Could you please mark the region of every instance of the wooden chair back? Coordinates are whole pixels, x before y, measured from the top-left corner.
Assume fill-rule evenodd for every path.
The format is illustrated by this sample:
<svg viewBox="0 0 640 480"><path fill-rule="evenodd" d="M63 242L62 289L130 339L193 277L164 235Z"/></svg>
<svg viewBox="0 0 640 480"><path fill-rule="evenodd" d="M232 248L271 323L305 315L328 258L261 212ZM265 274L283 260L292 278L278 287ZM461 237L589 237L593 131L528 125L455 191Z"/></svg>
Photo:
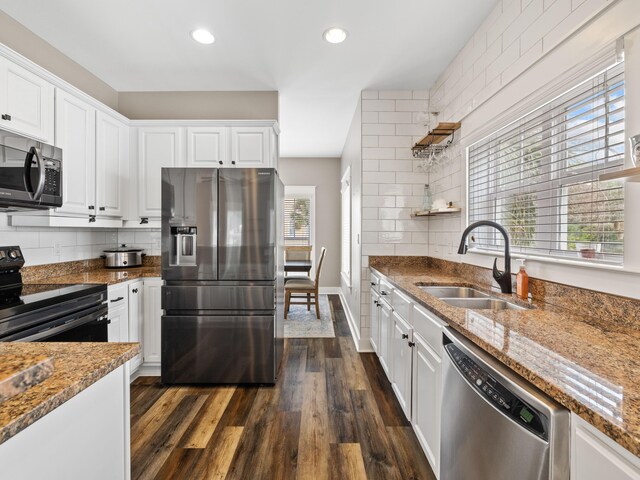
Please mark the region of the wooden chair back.
<svg viewBox="0 0 640 480"><path fill-rule="evenodd" d="M311 260L312 246L286 246L285 249L285 261L307 261Z"/></svg>
<svg viewBox="0 0 640 480"><path fill-rule="evenodd" d="M316 290L318 289L321 269L325 255L326 251L326 247L321 247L321 252L316 271L316 276L315 280Z"/></svg>

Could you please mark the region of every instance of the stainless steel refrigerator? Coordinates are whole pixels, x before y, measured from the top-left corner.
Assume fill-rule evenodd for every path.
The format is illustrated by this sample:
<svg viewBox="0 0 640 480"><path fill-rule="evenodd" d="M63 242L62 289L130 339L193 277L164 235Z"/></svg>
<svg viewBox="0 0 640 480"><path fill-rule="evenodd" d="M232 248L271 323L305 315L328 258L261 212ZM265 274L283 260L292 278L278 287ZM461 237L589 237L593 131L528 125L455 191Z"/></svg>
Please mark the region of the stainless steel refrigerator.
<svg viewBox="0 0 640 480"><path fill-rule="evenodd" d="M166 384L205 383L274 383L282 356L284 329L283 324L284 290L282 213L284 189L275 169L162 168L162 276L165 282L162 289L161 360L162 382Z"/></svg>

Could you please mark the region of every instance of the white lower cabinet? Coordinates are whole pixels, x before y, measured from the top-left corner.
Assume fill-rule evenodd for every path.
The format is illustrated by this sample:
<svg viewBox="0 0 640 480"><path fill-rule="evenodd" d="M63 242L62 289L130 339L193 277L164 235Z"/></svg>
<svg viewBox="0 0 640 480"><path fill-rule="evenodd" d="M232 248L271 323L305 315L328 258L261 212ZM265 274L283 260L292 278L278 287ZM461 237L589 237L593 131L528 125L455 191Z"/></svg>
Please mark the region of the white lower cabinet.
<svg viewBox="0 0 640 480"><path fill-rule="evenodd" d="M143 308L144 282L142 279L129 284L128 289L128 295L129 299L128 306L129 333L128 342L140 342L141 353L135 357L130 362L131 373L135 373L142 363L143 359L142 351L143 347L143 318L144 312Z"/></svg>
<svg viewBox="0 0 640 480"><path fill-rule="evenodd" d="M640 480L640 459L625 449L576 415L571 414L571 480Z"/></svg>
<svg viewBox="0 0 640 480"><path fill-rule="evenodd" d="M390 305L381 298L379 312L380 334L380 348L378 354L380 363L388 378L391 379L390 363L391 364L390 336L392 320L392 310Z"/></svg>
<svg viewBox="0 0 640 480"><path fill-rule="evenodd" d="M394 311L392 315L391 334L391 344L390 349L392 357L391 368L392 366L392 387L407 418L411 420L411 411L412 403L411 399L412 379L412 349L413 345L412 338L412 327L405 321Z"/></svg>
<svg viewBox="0 0 640 480"><path fill-rule="evenodd" d="M156 367L160 366L161 356L161 320L162 316L161 303L161 288L163 281L159 278L145 279L144 287L145 287L143 302L144 306L143 325L143 336L142 340L143 352L143 361L145 366Z"/></svg>
<svg viewBox="0 0 640 480"><path fill-rule="evenodd" d="M379 344L380 340L380 320L379 322L380 315L379 311L380 309L379 298L380 298L376 291L372 289L371 291L370 310L370 342L374 352L379 353L380 348Z"/></svg>
<svg viewBox="0 0 640 480"><path fill-rule="evenodd" d="M127 284L117 284L108 287L108 316L109 320L108 331L108 342L129 342L129 321L128 298L128 288Z"/></svg>
<svg viewBox="0 0 640 480"><path fill-rule="evenodd" d="M440 432L441 380L441 358L433 351L422 337L414 332L413 342L414 346L413 350L412 399L412 424L417 437L436 476L439 478Z"/></svg>

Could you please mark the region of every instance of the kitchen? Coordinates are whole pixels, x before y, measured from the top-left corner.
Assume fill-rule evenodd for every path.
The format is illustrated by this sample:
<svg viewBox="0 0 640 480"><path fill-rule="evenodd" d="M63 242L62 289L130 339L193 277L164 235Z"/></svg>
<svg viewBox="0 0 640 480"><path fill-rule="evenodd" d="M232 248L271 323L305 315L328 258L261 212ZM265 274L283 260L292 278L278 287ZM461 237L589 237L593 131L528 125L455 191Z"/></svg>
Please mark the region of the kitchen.
<svg viewBox="0 0 640 480"><path fill-rule="evenodd" d="M198 1L190 7L231 19L226 27L203 20L216 36L197 46L183 24L189 12L164 3L155 26L137 33L131 26L148 5L135 5L117 33L112 27L124 13L111 6L2 2L0 41L3 178L27 196L5 202L10 211L0 215L3 307L0 316L8 340L0 346L12 388L0 394L0 460L9 478L572 478L640 478L637 396L638 252L639 223L631 208L638 195L634 137L640 129L636 108L640 61L637 3L630 0L503 0L451 5L409 1L404 7L326 6L299 11L292 5L258 5L249 19L235 10L208 10ZM313 270L304 282L315 285L321 313L329 311L331 328L325 338L281 337L282 308L280 210L289 193L298 199L305 186ZM192 331L168 335L166 316L200 321L220 317L262 320L269 333L227 342ZM81 304L105 342L84 344L63 336L41 344L42 336L73 324L79 309L56 310L52 331L33 328L49 309ZM251 32L276 50L287 28L306 41L290 48L290 64L268 72L273 58L243 44L228 46L230 24ZM258 177L220 192L244 168L277 175L264 202L244 201L258 191ZM252 252L220 253L251 229L256 218L265 220ZM224 277L231 267L259 272L265 250L273 253L266 277ZM248 357L254 373L269 364L271 378L231 378ZM231 53L255 69L219 70L211 55L223 65ZM171 365L186 366L172 372L215 374L223 377L171 379ZM199 61L211 79L175 74ZM308 39L306 22L288 22L305 12L319 30ZM204 292L168 294L180 281ZM386 66L374 81L373 51ZM143 31L160 45L137 45ZM378 39L388 21L395 39ZM279 26L278 41L270 38L270 24ZM171 268L198 275L171 277ZM323 246L327 247L325 266L317 261ZM179 356L166 361L170 345ZM191 339L182 348L172 339ZM41 462L24 462L37 452Z"/></svg>

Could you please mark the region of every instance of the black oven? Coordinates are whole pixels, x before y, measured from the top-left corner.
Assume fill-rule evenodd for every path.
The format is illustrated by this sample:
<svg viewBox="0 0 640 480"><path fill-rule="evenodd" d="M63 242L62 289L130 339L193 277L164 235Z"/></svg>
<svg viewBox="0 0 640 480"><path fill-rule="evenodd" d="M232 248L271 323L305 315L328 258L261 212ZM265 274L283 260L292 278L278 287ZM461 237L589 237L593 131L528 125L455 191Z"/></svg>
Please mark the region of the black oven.
<svg viewBox="0 0 640 480"><path fill-rule="evenodd" d="M62 206L62 149L13 133L0 129L0 210L44 209Z"/></svg>

